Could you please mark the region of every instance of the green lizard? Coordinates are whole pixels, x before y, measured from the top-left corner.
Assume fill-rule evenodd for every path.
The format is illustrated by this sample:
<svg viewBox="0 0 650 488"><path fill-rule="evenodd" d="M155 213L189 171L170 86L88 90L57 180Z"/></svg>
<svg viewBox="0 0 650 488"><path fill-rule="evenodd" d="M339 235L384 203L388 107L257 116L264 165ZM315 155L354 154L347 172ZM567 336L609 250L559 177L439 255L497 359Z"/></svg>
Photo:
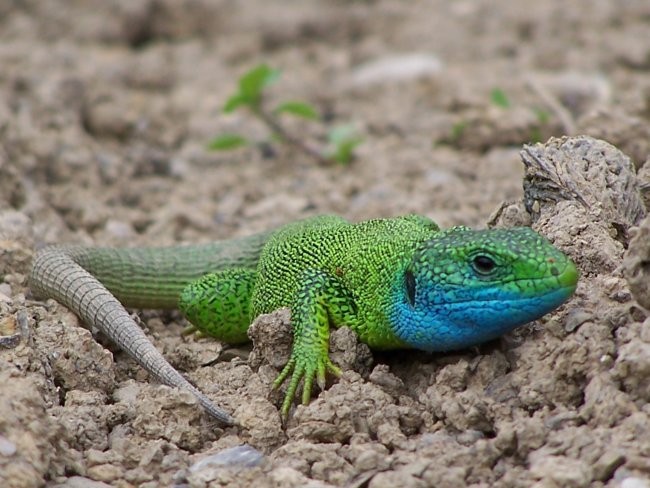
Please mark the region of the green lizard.
<svg viewBox="0 0 650 488"><path fill-rule="evenodd" d="M251 319L285 306L291 309L294 343L289 361L274 383L275 388L290 379L281 409L282 415L287 416L301 379L303 383L302 402L308 403L314 380L323 388L326 373L341 374L329 358L328 345L330 326L348 325L373 349L415 348L427 351L445 351L464 348L493 339L558 307L574 293L579 275L572 261L530 228L472 230L461 226L442 231L429 218L413 216L373 220L352 224L338 217L318 217L290 224L275 231L240 239L198 246L126 249L96 248L47 248L36 255L29 283L36 295L56 298L79 314L87 323L95 325L162 382L191 390L212 416L229 425L233 420L169 365L130 318L122 306L149 308L172 308L178 306L197 330L229 343L244 343Z"/></svg>

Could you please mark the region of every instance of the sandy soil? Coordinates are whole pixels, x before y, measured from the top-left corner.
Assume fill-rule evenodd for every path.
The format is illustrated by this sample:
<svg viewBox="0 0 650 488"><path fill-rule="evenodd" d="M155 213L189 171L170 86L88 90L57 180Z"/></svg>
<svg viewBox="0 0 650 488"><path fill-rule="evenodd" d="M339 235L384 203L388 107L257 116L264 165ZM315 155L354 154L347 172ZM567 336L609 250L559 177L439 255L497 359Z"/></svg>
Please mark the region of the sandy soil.
<svg viewBox="0 0 650 488"><path fill-rule="evenodd" d="M648 276L650 222L624 205L650 185L650 96L650 3L645 1L348 1L117 0L19 1L0 2L0 340L0 486L320 486L379 487L462 486L650 486L650 330ZM156 384L129 358L81 326L77 317L53 301L33 301L26 280L34 249L53 242L98 245L153 245L207 241L252 233L314 214L337 213L354 220L416 212L433 218L441 225L484 226L498 207L497 225L531 223L575 259L583 274L576 296L558 311L478 350L435 356L411 352L371 355L345 328L334 336L336 355L350 370L308 406L297 408L285 429L277 413L278 394L269 391L281 350L225 355L216 341L180 336L184 323L176 313L137 312L144 329L170 362L241 421L243 428L221 429L203 415L190 395ZM271 91L272 100L301 98L312 101L334 123L354 123L365 137L356 161L348 166L321 166L290 149L208 152L205 144L217 133L234 130L263 138L265 130L243 113L225 117L220 110L242 72L262 61L283 70L283 78ZM569 185L561 201L522 200L525 171L519 153L525 143L565 134L585 134L608 141L629 157L596 142L568 176L581 182L579 192ZM275 314L255 326L262 343L282 322ZM319 125L294 124L304 135L322 137ZM507 94L509 108L491 100L494 88ZM557 141L539 151L562 146Z"/></svg>

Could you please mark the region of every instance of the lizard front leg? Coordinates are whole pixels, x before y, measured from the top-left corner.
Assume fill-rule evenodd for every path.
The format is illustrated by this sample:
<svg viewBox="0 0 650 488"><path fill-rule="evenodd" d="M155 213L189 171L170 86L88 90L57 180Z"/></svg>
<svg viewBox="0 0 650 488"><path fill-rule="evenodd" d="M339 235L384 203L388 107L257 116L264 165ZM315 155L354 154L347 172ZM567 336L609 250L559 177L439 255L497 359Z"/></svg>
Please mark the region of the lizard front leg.
<svg viewBox="0 0 650 488"><path fill-rule="evenodd" d="M293 334L293 344L290 359L274 382L273 387L277 388L291 375L281 410L282 416L286 418L296 393L300 381L304 378L302 397L302 403L306 405L310 401L314 378L322 390L325 386L325 380L327 371L339 377L342 371L329 359L329 340L330 326L351 325L357 320L356 306L353 297L339 279L323 271L312 269L307 269L301 273L297 290L290 305Z"/></svg>

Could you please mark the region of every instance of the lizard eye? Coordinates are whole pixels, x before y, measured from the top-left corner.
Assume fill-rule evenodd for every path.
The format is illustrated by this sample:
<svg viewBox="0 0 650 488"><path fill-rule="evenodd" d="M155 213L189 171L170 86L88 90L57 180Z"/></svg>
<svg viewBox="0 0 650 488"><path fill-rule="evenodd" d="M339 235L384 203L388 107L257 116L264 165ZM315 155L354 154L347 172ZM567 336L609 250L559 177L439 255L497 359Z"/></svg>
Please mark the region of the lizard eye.
<svg viewBox="0 0 650 488"><path fill-rule="evenodd" d="M472 266L475 271L479 274L483 275L487 275L491 273L495 269L496 265L495 261L491 257L484 255L476 255L472 260Z"/></svg>
<svg viewBox="0 0 650 488"><path fill-rule="evenodd" d="M405 285L406 293L407 298L412 308L415 304L416 284L415 279L413 274L411 270L407 269L404 276Z"/></svg>

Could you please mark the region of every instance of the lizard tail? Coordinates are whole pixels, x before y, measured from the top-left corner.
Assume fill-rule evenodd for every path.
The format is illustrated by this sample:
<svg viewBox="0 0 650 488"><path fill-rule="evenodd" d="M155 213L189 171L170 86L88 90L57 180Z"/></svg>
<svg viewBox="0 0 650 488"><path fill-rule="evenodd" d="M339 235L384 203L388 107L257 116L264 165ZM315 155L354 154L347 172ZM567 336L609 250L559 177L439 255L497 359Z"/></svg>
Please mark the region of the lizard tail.
<svg viewBox="0 0 650 488"><path fill-rule="evenodd" d="M155 308L174 308L181 290L187 283L209 272L234 266L254 268L269 234L260 234L248 238L204 245L163 248L118 249L69 247L49 247L38 252L35 256L30 277L30 287L36 296L55 299L79 315L86 324L95 326L162 383L190 391L211 416L226 425L234 425L233 417L217 406L170 365L129 315L124 306Z"/></svg>

